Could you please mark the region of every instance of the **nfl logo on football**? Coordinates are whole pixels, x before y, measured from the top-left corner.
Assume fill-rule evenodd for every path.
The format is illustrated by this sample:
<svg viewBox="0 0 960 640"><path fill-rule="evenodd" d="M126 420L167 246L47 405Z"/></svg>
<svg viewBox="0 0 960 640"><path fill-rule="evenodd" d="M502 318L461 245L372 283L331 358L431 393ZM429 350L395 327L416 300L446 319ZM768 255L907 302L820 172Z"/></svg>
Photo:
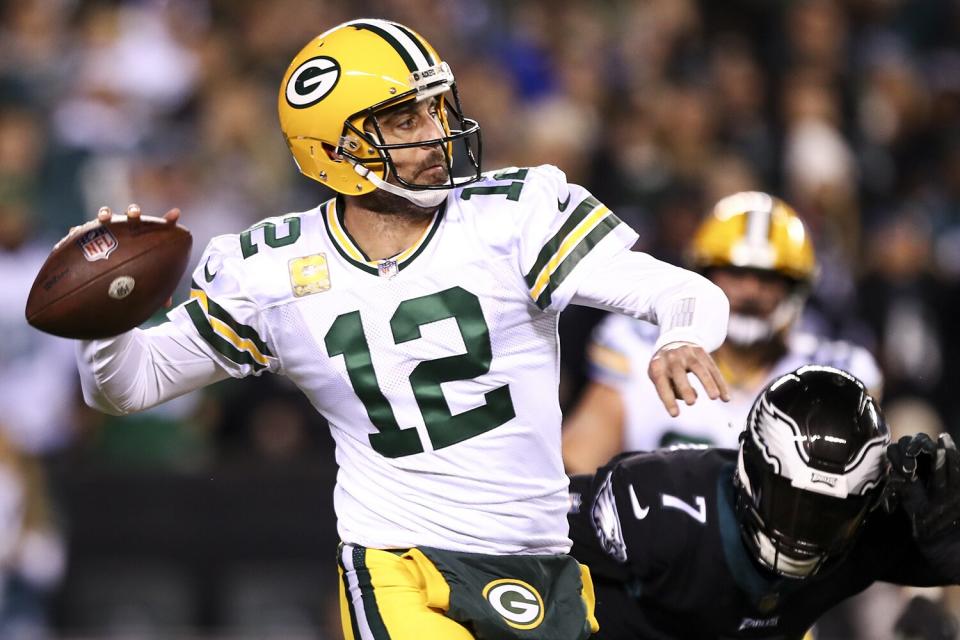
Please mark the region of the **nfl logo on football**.
<svg viewBox="0 0 960 640"><path fill-rule="evenodd" d="M111 253L117 248L118 242L113 234L105 227L101 226L93 229L83 234L77 241L79 246L83 252L85 258L89 261L94 261L108 258Z"/></svg>

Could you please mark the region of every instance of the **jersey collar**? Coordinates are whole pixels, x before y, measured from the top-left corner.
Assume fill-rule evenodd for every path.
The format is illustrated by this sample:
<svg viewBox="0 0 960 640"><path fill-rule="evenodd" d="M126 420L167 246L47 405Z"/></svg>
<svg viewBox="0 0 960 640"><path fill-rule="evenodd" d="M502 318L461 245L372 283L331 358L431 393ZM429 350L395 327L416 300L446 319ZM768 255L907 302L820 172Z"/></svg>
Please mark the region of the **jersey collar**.
<svg viewBox="0 0 960 640"><path fill-rule="evenodd" d="M371 260L359 247L347 230L345 225L342 198L338 196L321 205L325 227L332 244L344 259L357 268L374 275L381 275L381 266L387 263L394 263L398 272L410 264L423 252L436 233L445 214L446 202L440 204L428 227L414 244L399 254L388 260Z"/></svg>

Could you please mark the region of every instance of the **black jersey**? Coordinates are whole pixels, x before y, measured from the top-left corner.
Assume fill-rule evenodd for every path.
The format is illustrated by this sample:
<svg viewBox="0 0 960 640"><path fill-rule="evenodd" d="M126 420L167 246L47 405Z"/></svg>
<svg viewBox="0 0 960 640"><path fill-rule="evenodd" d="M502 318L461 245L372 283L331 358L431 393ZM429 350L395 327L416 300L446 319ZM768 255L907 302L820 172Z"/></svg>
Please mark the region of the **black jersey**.
<svg viewBox="0 0 960 640"><path fill-rule="evenodd" d="M574 557L590 567L595 583L600 633L594 637L608 639L663 638L801 638L820 616L842 600L861 591L876 581L923 586L960 583L960 561L944 567L942 544L937 557L928 559L914 541L906 517L901 513L888 514L879 509L870 515L856 544L846 556L827 563L818 574L802 580L777 576L756 564L742 540L735 514L733 479L737 451L719 449L676 449L620 455L595 475L572 477L570 523ZM960 558L960 540L950 542L949 556Z"/></svg>

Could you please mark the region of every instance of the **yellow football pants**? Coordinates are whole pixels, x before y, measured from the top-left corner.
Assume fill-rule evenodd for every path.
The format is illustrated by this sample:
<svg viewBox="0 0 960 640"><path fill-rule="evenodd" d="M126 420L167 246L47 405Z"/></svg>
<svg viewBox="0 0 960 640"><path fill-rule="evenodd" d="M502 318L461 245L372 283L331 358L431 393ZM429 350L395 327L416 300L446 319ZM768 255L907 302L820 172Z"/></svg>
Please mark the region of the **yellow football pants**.
<svg viewBox="0 0 960 640"><path fill-rule="evenodd" d="M391 552L347 544L341 544L338 563L341 621L345 640L476 640L466 627L445 615L450 606L450 587L444 577L429 558L418 549ZM597 625L594 615L595 599L589 569L580 564L581 592L591 629L596 633Z"/></svg>
<svg viewBox="0 0 960 640"><path fill-rule="evenodd" d="M343 544L340 549L340 560L338 567L340 578L340 606L343 631L345 640L474 640L474 636L463 626L445 615L441 609L429 605L428 596L437 588L444 589L434 581L438 576L424 575L413 558L386 551Z"/></svg>

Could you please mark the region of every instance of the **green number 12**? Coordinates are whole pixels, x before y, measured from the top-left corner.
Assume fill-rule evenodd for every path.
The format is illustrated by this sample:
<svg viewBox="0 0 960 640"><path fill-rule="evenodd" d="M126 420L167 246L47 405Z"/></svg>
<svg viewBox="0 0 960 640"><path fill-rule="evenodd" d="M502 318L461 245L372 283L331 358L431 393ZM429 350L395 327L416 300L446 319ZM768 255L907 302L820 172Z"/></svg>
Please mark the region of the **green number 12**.
<svg viewBox="0 0 960 640"><path fill-rule="evenodd" d="M477 296L459 286L402 302L391 318L390 323L395 344L400 344L421 338L420 326L448 318L456 319L467 353L420 361L408 377L433 448L438 449L452 445L500 426L515 416L509 385L503 385L484 393L485 404L452 416L440 384L451 381L473 379L489 372L492 356L489 331ZM393 458L424 452L416 427L401 428L391 406L379 386L359 310L337 316L324 339L330 358L343 354L349 379L378 433L369 435L371 446L382 455Z"/></svg>

